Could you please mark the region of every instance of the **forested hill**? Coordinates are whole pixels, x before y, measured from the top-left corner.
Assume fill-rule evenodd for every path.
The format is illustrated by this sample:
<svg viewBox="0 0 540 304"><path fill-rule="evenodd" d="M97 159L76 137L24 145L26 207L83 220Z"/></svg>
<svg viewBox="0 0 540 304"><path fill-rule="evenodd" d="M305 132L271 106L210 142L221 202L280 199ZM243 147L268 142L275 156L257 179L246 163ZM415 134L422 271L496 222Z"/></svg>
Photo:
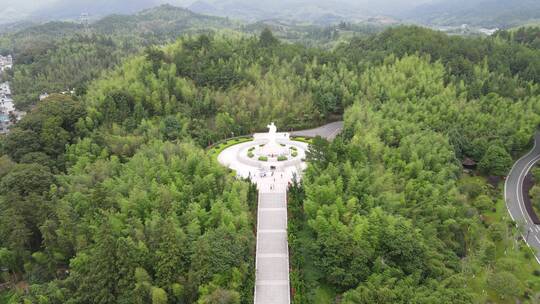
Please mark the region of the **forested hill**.
<svg viewBox="0 0 540 304"><path fill-rule="evenodd" d="M536 83L540 82L540 50L532 43L537 40L538 29L523 30L517 33L501 31L494 37L485 38L471 37L449 36L443 33L416 26L408 27L403 26L386 30L382 33L364 38L356 38L347 43L342 44L337 48L336 52L364 65L376 62L382 63L389 55L402 56L415 53L426 54L434 61L441 61L448 69L447 77L456 81L464 81L469 87L468 94L472 97L477 97L486 92L494 90L499 94L512 98L517 98L521 97L516 88L530 81ZM488 78L481 81L477 78L479 64L491 72ZM506 39L503 43L500 38Z"/></svg>
<svg viewBox="0 0 540 304"><path fill-rule="evenodd" d="M467 24L476 26L506 28L528 23L528 22L540 20L540 2L535 0L453 0L451 1L438 1L420 6L410 11L406 12L403 16L426 24L435 25L450 25L459 26L463 24Z"/></svg>
<svg viewBox="0 0 540 304"><path fill-rule="evenodd" d="M183 34L194 34L236 28L236 24L223 18L206 16L168 5L143 11L134 15L113 15L91 24L86 28L83 24L68 22L52 22L8 32L0 35L0 52L13 54L15 61L12 80L15 101L18 107L24 109L38 101L38 95L45 92L57 92L68 91L74 88L80 92L84 92L86 84L103 72L116 65L123 59L140 51L150 45L170 43Z"/></svg>
<svg viewBox="0 0 540 304"><path fill-rule="evenodd" d="M332 51L284 43L265 30L257 38L232 35L189 35L163 47L150 46L92 82L77 96L53 95L38 104L7 136L0 138L0 248L0 283L15 283L29 288L2 293L13 303L154 303L247 304L253 300L255 191L247 182L236 180L201 148L233 134L246 134L263 128L271 120L284 129L313 126L344 113L345 131L332 144L318 137L313 142L303 183L293 186L289 197L292 303L489 303L533 300L540 287L540 269L526 245L520 241L517 225L508 218L502 197L502 177L512 164L512 157L527 148L540 119L539 85L536 71L540 51L528 43L515 41L512 36L484 39L458 38L415 27L403 27L351 41ZM464 172L459 163L466 157L478 162L478 170Z"/></svg>
<svg viewBox="0 0 540 304"><path fill-rule="evenodd" d="M69 91L75 88L78 94L84 94L88 82L116 65L129 56L138 53L150 45L161 45L175 41L180 35L201 33L238 31L238 35L257 35L265 28L269 27L276 30L275 35L290 42L314 45L318 47L335 45L341 39L361 34L365 35L379 31L379 27L348 24L344 23L327 27L322 27L290 24L285 26L268 23L260 23L252 25L242 25L224 18L201 15L167 4L132 15L111 15L91 24L87 27L80 23L64 22L50 22L42 25L29 27L15 27L0 35L0 53L12 53L16 63L11 78L15 102L20 109L27 109L37 102L40 93Z"/></svg>
<svg viewBox="0 0 540 304"><path fill-rule="evenodd" d="M175 39L175 36L186 31L204 31L221 29L234 28L239 25L225 18L198 14L188 10L170 5L163 5L155 8L150 9L131 15L112 15L104 18L92 24L91 29L99 34L119 35L123 34L151 36L154 36L157 41L167 39Z"/></svg>
<svg viewBox="0 0 540 304"><path fill-rule="evenodd" d="M5 51L19 48L18 44L23 38L32 39L42 38L40 39L52 41L60 38L72 36L78 34L110 35L117 36L123 35L140 36L145 34L149 36L154 35L159 39L164 39L173 40L179 35L187 31L206 30L231 28L236 25L225 18L203 15L195 13L185 9L169 5L163 5L153 8L144 10L140 12L129 15L120 15L116 14L107 16L95 22L90 22L87 29L81 22L59 21L53 21L32 26L21 24L19 27L15 26L10 30L6 31L7 35L3 35L2 43L0 50ZM165 32L168 36L162 37Z"/></svg>

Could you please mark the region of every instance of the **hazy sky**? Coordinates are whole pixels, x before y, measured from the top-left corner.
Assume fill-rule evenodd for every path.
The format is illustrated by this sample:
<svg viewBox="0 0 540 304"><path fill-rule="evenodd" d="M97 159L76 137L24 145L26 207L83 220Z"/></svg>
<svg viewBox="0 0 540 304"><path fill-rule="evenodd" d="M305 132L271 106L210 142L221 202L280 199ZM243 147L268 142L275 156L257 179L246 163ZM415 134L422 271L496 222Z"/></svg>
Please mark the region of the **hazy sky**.
<svg viewBox="0 0 540 304"><path fill-rule="evenodd" d="M0 3L3 8L6 8L10 7L19 10L28 10L39 9L39 8L55 2L57 0L0 0Z"/></svg>
<svg viewBox="0 0 540 304"><path fill-rule="evenodd" d="M372 14L396 14L411 9L420 4L438 1L454 1L452 0L0 0L0 24L11 22L34 16L38 16L42 13L53 18L62 18L64 14L87 9L90 13L95 12L99 15L114 13L130 13L165 3L186 7L198 1L202 1L213 5L223 10L227 14L230 7L234 11L241 7L249 7L269 13L280 12L284 10L294 10L305 7L319 7L319 11L327 9L364 12Z"/></svg>
<svg viewBox="0 0 540 304"><path fill-rule="evenodd" d="M433 2L433 0L346 0L336 1L331 0L329 1L319 1L322 2L331 2L346 3L353 6L384 7L390 7L395 5L402 6L416 6L416 5L428 2ZM21 11L30 11L35 10L53 3L61 1L62 0L0 0L1 9L5 9L9 7ZM252 2L251 4L266 6L267 5L285 5L288 3L309 2L316 2L318 1L285 0L249 0L248 2ZM161 2L168 2L175 5L187 6L198 0L162 0ZM206 0L209 2L216 2L216 0ZM124 0L126 4L130 2L130 0ZM78 0L72 0L73 4ZM154 2L156 1L148 0L150 2Z"/></svg>

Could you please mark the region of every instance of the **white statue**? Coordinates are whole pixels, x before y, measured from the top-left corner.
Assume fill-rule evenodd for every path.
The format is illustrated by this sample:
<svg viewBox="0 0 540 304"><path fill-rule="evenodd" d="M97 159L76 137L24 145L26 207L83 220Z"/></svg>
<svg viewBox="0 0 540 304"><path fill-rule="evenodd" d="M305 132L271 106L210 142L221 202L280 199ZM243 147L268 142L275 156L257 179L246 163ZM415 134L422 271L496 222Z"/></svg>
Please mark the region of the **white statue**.
<svg viewBox="0 0 540 304"><path fill-rule="evenodd" d="M277 128L273 121L271 124L267 125L269 132L267 133L267 137L268 141L261 150L263 154L269 156L274 157L280 155L288 153L288 149L283 147L279 144L277 142L276 138L277 132Z"/></svg>
<svg viewBox="0 0 540 304"><path fill-rule="evenodd" d="M269 137L271 138L275 138L275 135L277 131L277 127L275 126L274 122L270 122L272 123L269 125L267 125L267 127L269 130Z"/></svg>

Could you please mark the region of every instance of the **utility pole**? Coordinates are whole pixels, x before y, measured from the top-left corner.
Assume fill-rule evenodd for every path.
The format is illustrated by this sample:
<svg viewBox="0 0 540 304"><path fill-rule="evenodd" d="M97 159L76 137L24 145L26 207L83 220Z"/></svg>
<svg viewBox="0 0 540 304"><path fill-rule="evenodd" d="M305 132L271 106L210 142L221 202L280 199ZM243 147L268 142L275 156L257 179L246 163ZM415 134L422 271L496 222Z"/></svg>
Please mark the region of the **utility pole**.
<svg viewBox="0 0 540 304"><path fill-rule="evenodd" d="M89 14L87 13L82 13L80 16L80 21L84 28L85 33L88 34L89 34Z"/></svg>

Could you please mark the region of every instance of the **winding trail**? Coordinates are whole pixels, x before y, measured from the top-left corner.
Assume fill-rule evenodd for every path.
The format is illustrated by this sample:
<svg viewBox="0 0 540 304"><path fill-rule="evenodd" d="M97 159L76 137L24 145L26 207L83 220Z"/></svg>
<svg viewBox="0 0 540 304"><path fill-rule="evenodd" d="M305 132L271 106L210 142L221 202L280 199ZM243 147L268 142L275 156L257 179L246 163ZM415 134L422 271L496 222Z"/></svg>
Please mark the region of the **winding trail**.
<svg viewBox="0 0 540 304"><path fill-rule="evenodd" d="M521 234L527 245L532 248L535 253L535 257L538 263L540 263L540 225L534 224L537 219L530 207L530 203L526 204L528 192L524 190L525 186L524 184L525 178L531 169L540 159L540 132L537 132L534 137L535 143L531 151L519 159L513 166L505 181L504 194L506 204L509 214L516 224L522 227Z"/></svg>

